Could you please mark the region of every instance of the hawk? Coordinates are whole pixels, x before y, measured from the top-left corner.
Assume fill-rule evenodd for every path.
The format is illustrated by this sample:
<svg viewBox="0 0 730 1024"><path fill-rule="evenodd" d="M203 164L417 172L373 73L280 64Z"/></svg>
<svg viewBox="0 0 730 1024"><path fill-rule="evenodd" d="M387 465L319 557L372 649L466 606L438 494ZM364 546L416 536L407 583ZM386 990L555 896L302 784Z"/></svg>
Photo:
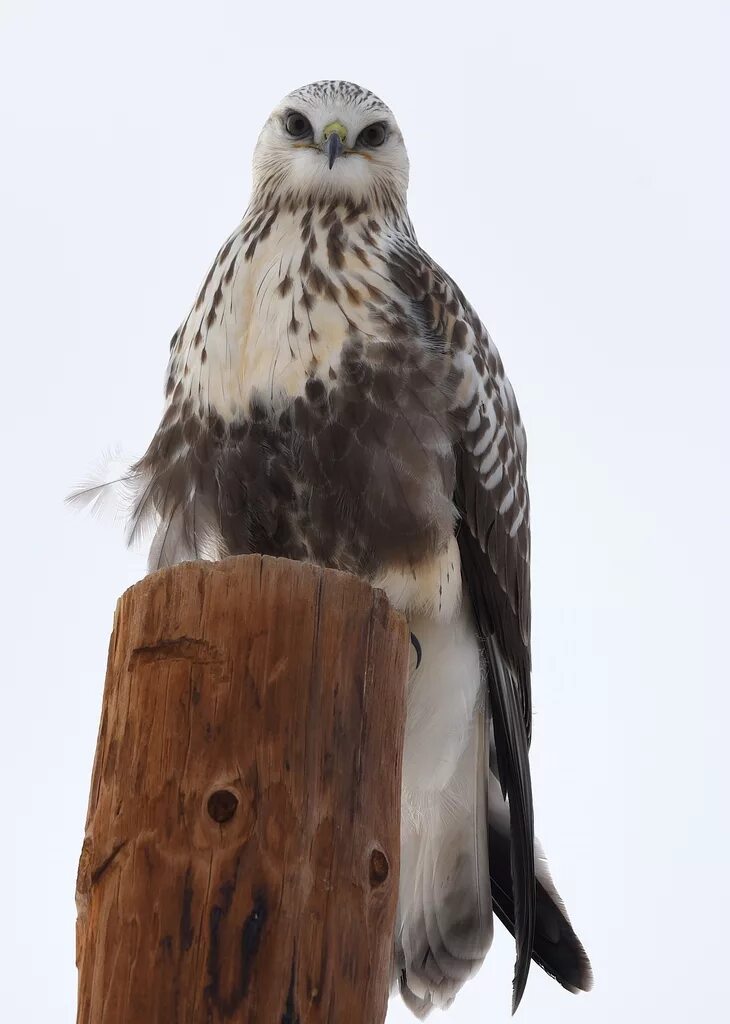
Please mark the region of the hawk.
<svg viewBox="0 0 730 1024"><path fill-rule="evenodd" d="M371 92L349 82L323 81L293 91L271 114L254 149L252 197L244 218L220 249L184 322L172 337L162 420L147 452L130 470L135 489L131 536L151 517L157 526L149 561L154 568L192 559L258 553L302 559L354 573L381 588L407 617L418 646L418 662L409 680L403 774L401 877L393 981L416 1016L447 1007L490 950L494 911L517 940L513 1009L523 994L532 958L571 992L591 988L591 967L554 886L535 834L528 754L531 728L530 595L530 536L525 431L510 383L491 337L455 282L419 247L406 205L409 163L401 132L389 108Z"/></svg>

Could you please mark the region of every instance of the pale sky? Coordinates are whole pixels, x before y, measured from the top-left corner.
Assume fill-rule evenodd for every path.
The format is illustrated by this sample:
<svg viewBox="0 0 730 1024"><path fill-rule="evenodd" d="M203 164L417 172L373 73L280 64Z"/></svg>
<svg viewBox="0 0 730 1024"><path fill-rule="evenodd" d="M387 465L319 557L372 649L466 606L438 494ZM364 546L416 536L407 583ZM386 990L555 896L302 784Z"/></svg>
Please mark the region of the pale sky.
<svg viewBox="0 0 730 1024"><path fill-rule="evenodd" d="M727 570L727 430L729 231L728 4L704 2L531 2L429 5L292 3L163 3L0 0L2 382L4 589L0 781L4 824L0 866L5 883L0 965L3 1019L24 1024L70 1024L75 1016L74 894L115 598L144 572L144 553L125 550L121 528L67 511L61 499L114 446L141 455L159 420L169 337L186 313L210 261L247 206L252 145L271 107L293 87L321 78L349 78L377 92L398 116L412 158L411 212L420 242L463 288L499 345L528 427L533 514L534 728L533 765L538 827L560 890L595 966L596 988L574 998L534 968L518 1019L523 1024L717 1021L724 1005L727 946ZM499 925L494 947L480 975L465 987L445 1021L454 1024L508 1021L513 947ZM388 1024L412 1019L394 1002Z"/></svg>

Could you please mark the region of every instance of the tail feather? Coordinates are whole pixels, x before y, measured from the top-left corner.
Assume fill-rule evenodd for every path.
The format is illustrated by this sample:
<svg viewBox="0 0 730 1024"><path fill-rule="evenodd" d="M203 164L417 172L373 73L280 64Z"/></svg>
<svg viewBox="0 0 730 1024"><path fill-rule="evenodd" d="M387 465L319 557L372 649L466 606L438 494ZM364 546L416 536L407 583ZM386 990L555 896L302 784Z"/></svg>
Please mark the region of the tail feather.
<svg viewBox="0 0 730 1024"><path fill-rule="evenodd" d="M593 983L592 969L584 948L573 929L564 905L556 889L549 871L546 859L539 842L535 840L536 886L535 925L532 960L565 988L574 993L591 990ZM500 798L499 786L494 776L490 776L489 796L490 808L488 840L491 887L494 912L511 933L515 934L515 909L511 869L510 839L508 828L506 807Z"/></svg>
<svg viewBox="0 0 730 1024"><path fill-rule="evenodd" d="M516 1011L524 992L529 972L535 932L535 874L533 810L528 738L522 708L511 672L492 636L484 639L488 663L488 691L501 793L508 800L510 877L513 896L513 932L517 950L513 983L512 1013Z"/></svg>

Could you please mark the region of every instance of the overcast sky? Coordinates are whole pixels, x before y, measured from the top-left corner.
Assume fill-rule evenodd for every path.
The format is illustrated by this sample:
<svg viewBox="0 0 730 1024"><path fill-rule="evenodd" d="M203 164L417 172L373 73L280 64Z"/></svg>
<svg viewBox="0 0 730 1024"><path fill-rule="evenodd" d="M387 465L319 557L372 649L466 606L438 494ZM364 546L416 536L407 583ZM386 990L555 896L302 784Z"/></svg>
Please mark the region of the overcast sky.
<svg viewBox="0 0 730 1024"><path fill-rule="evenodd" d="M141 455L158 422L169 338L190 305L211 258L247 206L251 149L270 108L293 87L319 78L344 77L371 88L390 104L402 126L412 161L411 212L421 244L452 274L477 308L499 346L527 423L533 508L534 768L538 827L560 889L595 965L596 989L589 996L571 997L534 968L518 1019L524 1024L718 1021L727 967L727 614L729 254L728 4L702 2L504 3L426 5L290 3L163 3L0 0L0 245L4 578L0 780L3 816L0 868L4 880L0 962L3 1019L30 1024L69 1024L75 1016L74 895L113 607L117 596L144 573L144 554L125 550L120 528L68 512L61 499L115 443L131 455ZM499 927L494 950L446 1019L454 1024L509 1020L512 945ZM410 1019L400 1005L392 1005L388 1024Z"/></svg>

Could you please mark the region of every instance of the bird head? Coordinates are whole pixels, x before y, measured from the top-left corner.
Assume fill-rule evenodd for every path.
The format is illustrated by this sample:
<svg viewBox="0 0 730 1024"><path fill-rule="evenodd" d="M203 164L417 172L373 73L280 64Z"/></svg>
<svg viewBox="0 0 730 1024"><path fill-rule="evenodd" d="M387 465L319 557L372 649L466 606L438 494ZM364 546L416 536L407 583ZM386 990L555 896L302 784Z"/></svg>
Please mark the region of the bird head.
<svg viewBox="0 0 730 1024"><path fill-rule="evenodd" d="M371 92L351 83L340 81L324 81L301 87L288 95L271 114L261 133L254 154L254 189L274 188L301 198L349 198L356 201L368 198L387 198L396 204L405 206L409 167L407 154L400 130L390 109Z"/></svg>

